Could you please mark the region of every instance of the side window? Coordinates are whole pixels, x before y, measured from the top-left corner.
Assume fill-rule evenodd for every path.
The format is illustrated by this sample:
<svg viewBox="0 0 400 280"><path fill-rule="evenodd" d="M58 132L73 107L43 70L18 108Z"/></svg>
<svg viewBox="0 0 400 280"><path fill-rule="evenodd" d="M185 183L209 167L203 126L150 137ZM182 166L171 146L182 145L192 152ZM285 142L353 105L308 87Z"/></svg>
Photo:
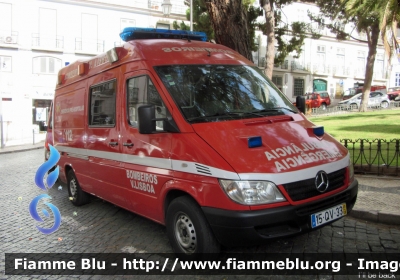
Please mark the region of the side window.
<svg viewBox="0 0 400 280"><path fill-rule="evenodd" d="M116 80L111 81L96 85L90 88L90 105L91 103L89 118L89 125L94 126L115 126L116 106Z"/></svg>
<svg viewBox="0 0 400 280"><path fill-rule="evenodd" d="M137 112L139 106L146 104L150 104L155 105L156 109L156 118L166 118L168 112L156 88L151 80L148 76L141 76L132 78L127 81L127 104L128 106L127 110L128 114L127 118L130 125L137 128L137 123L138 119ZM156 129L161 131L163 128L163 121L156 121Z"/></svg>

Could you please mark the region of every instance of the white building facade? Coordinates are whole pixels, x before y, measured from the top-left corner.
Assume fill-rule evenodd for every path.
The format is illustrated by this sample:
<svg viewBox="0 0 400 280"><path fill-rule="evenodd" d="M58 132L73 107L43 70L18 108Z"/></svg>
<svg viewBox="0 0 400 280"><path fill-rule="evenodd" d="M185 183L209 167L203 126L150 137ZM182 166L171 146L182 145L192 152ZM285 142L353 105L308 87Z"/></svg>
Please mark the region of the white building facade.
<svg viewBox="0 0 400 280"><path fill-rule="evenodd" d="M85 59L106 51L121 43L119 34L126 26L171 28L173 21L186 21L186 7L183 0L170 0L172 10L168 18L162 13L163 0L99 0L95 1L77 0L0 0L0 97L1 133L0 138L2 145L19 144L32 142L32 129L44 126L47 121L47 115L54 93L58 70L67 64L80 59ZM354 41L337 41L333 35L323 29L324 35L318 40L306 39L303 52L297 60L292 56L287 57L284 63L274 68L273 81L293 102L297 96L316 90L327 90L333 98L338 98L345 89L353 87L356 82L363 82L368 49L367 44ZM400 86L400 68L396 58L388 80L386 70L388 65L381 44L376 55L373 84L391 86ZM296 3L284 7L284 13L288 21L308 21L307 10L317 11L317 6L303 3ZM266 46L266 37L259 33L258 40L259 50L255 55L255 63L263 69Z"/></svg>
<svg viewBox="0 0 400 280"><path fill-rule="evenodd" d="M130 26L138 27L163 28L170 28L174 20L186 22L186 11L188 7L184 5L183 1L175 0L168 1L172 4L170 16L166 17L162 11L162 0L124 0L104 1L62 0L0 0L0 111L2 125L0 138L2 146L15 144L32 143L34 129L43 128L47 121L47 113L53 98L59 68L80 59L86 59L108 50L122 43L119 34L123 28Z"/></svg>

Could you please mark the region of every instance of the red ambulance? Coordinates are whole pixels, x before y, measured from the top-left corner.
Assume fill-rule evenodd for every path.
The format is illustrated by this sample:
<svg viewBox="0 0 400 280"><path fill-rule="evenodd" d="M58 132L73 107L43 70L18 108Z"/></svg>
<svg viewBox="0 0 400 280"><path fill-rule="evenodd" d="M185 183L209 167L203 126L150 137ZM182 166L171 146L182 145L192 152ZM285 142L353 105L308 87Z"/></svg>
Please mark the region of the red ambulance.
<svg viewBox="0 0 400 280"><path fill-rule="evenodd" d="M166 226L173 251L191 256L197 254L218 252L221 244L228 247L262 243L273 238L293 235L316 229L348 214L356 202L358 183L355 178L348 150L332 137L307 119L252 62L227 47L206 42L205 33L134 28L127 28L120 34L126 43L89 60L72 63L59 71L53 109L53 145L60 153L60 179L67 183L71 202L77 206L87 203L91 194Z"/></svg>

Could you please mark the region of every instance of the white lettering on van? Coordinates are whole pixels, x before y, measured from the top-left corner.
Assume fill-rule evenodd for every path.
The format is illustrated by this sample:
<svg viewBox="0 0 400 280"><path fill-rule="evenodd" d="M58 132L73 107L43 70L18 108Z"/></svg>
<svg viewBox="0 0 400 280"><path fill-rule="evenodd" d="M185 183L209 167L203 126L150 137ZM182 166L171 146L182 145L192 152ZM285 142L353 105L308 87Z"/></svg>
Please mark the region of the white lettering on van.
<svg viewBox="0 0 400 280"><path fill-rule="evenodd" d="M69 79L73 77L78 76L79 74L78 68L75 69L71 71L66 73L65 75L65 79Z"/></svg>
<svg viewBox="0 0 400 280"><path fill-rule="evenodd" d="M109 62L109 60L107 56L108 55L104 55L102 56L89 61L89 69L92 69L99 66Z"/></svg>
<svg viewBox="0 0 400 280"><path fill-rule="evenodd" d="M157 175L141 172L130 170L126 170L126 174L128 179L130 179L130 183L132 188L143 191L156 194L155 193L154 185L158 185Z"/></svg>
<svg viewBox="0 0 400 280"><path fill-rule="evenodd" d="M264 152L268 160L274 162L277 172L286 171L290 169L311 163L316 163L325 160L330 159L341 158L342 156L341 152L336 149L331 151L326 150L328 148L325 144L317 142L309 142L307 143L300 143L299 146L292 143L290 145L269 150Z"/></svg>
<svg viewBox="0 0 400 280"><path fill-rule="evenodd" d="M80 105L82 106L76 106L68 108L61 109L60 115L61 114L65 114L70 113L83 111L84 109L84 105Z"/></svg>
<svg viewBox="0 0 400 280"><path fill-rule="evenodd" d="M174 47L170 48L163 48L161 49L165 52L180 52L184 51L184 52L188 51L193 52L205 51L212 52L218 52L222 53L235 54L231 51L229 50L220 49L216 48L209 48L191 47Z"/></svg>
<svg viewBox="0 0 400 280"><path fill-rule="evenodd" d="M72 130L68 129L64 131L65 140L68 141L72 141L73 139Z"/></svg>

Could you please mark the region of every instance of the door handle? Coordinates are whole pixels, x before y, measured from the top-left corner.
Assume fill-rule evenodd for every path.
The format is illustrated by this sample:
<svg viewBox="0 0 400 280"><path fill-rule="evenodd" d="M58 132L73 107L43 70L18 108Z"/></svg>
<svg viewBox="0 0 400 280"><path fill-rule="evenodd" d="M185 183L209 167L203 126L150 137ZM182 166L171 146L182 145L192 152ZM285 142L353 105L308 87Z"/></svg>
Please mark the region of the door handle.
<svg viewBox="0 0 400 280"><path fill-rule="evenodd" d="M113 142L109 142L109 145L113 147L117 146L118 144L118 142L116 141L111 141Z"/></svg>
<svg viewBox="0 0 400 280"><path fill-rule="evenodd" d="M132 147L135 145L131 142L129 143L123 143L123 146L128 147Z"/></svg>

